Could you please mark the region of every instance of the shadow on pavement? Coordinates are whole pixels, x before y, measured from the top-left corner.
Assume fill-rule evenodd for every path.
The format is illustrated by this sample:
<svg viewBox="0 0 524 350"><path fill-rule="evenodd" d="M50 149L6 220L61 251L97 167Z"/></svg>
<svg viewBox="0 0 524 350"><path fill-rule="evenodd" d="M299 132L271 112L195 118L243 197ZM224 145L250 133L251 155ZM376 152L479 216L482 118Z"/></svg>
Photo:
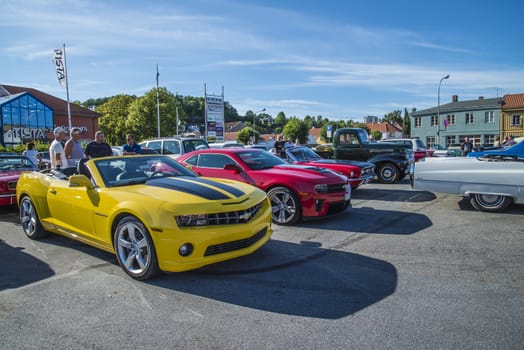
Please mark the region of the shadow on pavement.
<svg viewBox="0 0 524 350"><path fill-rule="evenodd" d="M384 261L356 254L320 248L320 244L311 243L297 244L272 239L268 244L252 255L213 265L190 272L166 275L147 283L169 289L249 308L283 314L328 319L336 319L352 314L384 299L395 291L397 283L397 271L393 265Z"/></svg>
<svg viewBox="0 0 524 350"><path fill-rule="evenodd" d="M17 288L45 279L54 275L54 271L43 261L28 254L22 251L25 248L14 247L10 246L4 241L0 239L0 255L2 258L2 267L0 270L0 290Z"/></svg>
<svg viewBox="0 0 524 350"><path fill-rule="evenodd" d="M316 220L308 221L299 223L296 227L318 228L318 229L360 233L379 234L391 234L404 235L413 234L429 227L433 225L432 221L425 215L417 213L376 209L369 207L360 207L358 208L351 208L335 216Z"/></svg>
<svg viewBox="0 0 524 350"><path fill-rule="evenodd" d="M413 190L404 190L394 189L396 190L387 189L367 188L364 186L352 192L352 200L379 200L383 201L406 202L414 203L423 202L428 202L436 199L437 198L435 194L431 192L427 191Z"/></svg>

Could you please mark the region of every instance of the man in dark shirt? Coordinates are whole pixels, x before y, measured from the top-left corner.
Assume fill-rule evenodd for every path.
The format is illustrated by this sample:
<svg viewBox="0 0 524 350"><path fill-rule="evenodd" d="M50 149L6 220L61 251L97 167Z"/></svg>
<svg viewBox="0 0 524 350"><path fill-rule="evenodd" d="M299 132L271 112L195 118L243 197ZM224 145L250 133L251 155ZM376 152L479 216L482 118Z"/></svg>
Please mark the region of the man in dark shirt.
<svg viewBox="0 0 524 350"><path fill-rule="evenodd" d="M95 134L95 140L88 143L86 147L84 152L87 158L95 158L109 156L113 155L112 149L104 140L104 133L101 131L97 131Z"/></svg>
<svg viewBox="0 0 524 350"><path fill-rule="evenodd" d="M274 151L276 155L282 158L285 158L285 142L282 135L281 134L278 138L278 139L274 144Z"/></svg>

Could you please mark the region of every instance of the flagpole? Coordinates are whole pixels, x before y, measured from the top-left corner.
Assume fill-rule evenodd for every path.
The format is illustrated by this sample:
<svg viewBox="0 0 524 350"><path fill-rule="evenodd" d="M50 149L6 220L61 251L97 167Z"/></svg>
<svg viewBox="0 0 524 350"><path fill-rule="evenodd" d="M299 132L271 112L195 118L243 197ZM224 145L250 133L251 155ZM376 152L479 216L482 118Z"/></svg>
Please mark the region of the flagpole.
<svg viewBox="0 0 524 350"><path fill-rule="evenodd" d="M71 132L72 126L71 114L70 105L70 101L68 85L68 81L67 64L66 60L65 43L63 44L64 64L65 73L66 89L67 102L68 120L68 131Z"/></svg>
<svg viewBox="0 0 524 350"><path fill-rule="evenodd" d="M159 80L158 63L156 66L156 85L157 103L157 137L161 138L160 125L160 116L159 97Z"/></svg>

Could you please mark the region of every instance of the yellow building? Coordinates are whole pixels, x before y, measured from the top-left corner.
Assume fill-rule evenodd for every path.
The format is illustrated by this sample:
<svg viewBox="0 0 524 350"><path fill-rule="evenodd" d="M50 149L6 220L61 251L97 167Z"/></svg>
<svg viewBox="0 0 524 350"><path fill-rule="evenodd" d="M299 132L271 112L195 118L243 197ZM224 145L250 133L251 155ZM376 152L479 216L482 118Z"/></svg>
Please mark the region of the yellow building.
<svg viewBox="0 0 524 350"><path fill-rule="evenodd" d="M520 137L524 136L524 126L523 122L524 112L524 94L506 94L503 98L503 103L501 113L501 128L501 144L505 138L510 135L514 138Z"/></svg>

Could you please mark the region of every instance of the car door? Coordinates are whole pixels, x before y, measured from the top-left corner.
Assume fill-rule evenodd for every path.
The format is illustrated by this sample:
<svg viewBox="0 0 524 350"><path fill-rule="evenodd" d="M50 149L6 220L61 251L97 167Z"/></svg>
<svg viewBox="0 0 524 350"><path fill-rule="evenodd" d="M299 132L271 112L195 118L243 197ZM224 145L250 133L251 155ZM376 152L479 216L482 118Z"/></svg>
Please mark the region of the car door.
<svg viewBox="0 0 524 350"><path fill-rule="evenodd" d="M69 180L52 180L47 192L47 198L49 210L52 218L52 222L69 234L76 234L82 239L100 243L100 239L94 234L94 225L93 223L95 206L98 204L96 200L98 196L95 189L88 189L82 186L72 186Z"/></svg>
<svg viewBox="0 0 524 350"><path fill-rule="evenodd" d="M252 183L245 172L234 159L229 156L224 154L205 153L199 155L192 169L197 175L201 176L223 178L240 181L247 183ZM226 165L234 166L234 168L224 169Z"/></svg>

